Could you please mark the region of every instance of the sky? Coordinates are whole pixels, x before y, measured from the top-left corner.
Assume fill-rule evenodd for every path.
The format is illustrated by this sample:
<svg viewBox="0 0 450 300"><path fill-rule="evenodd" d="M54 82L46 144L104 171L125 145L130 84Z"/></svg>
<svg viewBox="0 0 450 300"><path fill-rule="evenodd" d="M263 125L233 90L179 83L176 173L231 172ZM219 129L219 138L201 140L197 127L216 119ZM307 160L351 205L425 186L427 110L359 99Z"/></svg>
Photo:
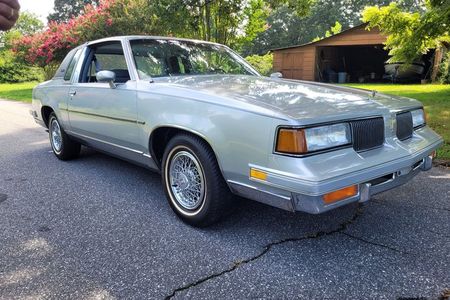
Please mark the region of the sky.
<svg viewBox="0 0 450 300"><path fill-rule="evenodd" d="M34 13L46 24L47 22L47 17L50 12L52 12L54 4L54 0L19 0L20 6L21 4L21 10L23 11L27 10L26 11Z"/></svg>

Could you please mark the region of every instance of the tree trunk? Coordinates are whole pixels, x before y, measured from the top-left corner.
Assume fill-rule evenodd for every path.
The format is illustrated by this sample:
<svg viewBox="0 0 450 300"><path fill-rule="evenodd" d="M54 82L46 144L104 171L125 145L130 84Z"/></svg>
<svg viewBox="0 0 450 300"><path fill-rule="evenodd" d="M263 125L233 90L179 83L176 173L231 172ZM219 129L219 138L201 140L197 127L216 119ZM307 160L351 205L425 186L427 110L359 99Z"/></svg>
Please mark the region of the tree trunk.
<svg viewBox="0 0 450 300"><path fill-rule="evenodd" d="M211 41L211 4L212 1L205 0L207 1L207 2L205 6L206 27L206 39L207 41Z"/></svg>

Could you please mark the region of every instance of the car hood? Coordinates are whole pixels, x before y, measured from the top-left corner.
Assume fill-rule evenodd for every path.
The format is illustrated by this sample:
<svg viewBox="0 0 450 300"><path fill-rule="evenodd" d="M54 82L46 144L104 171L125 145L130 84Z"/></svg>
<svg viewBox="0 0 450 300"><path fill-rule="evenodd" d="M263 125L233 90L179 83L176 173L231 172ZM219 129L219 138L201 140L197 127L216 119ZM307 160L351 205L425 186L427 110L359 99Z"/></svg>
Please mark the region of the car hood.
<svg viewBox="0 0 450 300"><path fill-rule="evenodd" d="M201 93L213 97L220 97L222 101L239 101L244 106L256 106L298 120L306 120L311 119L325 121L332 119L342 119L378 115L386 115L394 112L422 106L420 102L412 99L385 95L369 91L358 89L319 83L252 76L230 75L199 75L195 76L186 76L172 77L164 80L173 87L188 89L194 93Z"/></svg>

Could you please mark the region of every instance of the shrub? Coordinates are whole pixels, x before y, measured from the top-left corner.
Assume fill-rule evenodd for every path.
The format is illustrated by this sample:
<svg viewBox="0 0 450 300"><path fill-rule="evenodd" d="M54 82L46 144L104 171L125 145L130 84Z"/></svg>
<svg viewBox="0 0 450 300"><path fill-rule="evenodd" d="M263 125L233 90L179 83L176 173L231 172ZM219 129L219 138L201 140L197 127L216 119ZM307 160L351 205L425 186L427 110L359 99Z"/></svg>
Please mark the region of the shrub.
<svg viewBox="0 0 450 300"><path fill-rule="evenodd" d="M263 75L268 77L271 73L273 69L273 55L270 53L268 53L264 55L254 55L248 56L245 58L247 61L249 63L259 72Z"/></svg>
<svg viewBox="0 0 450 300"><path fill-rule="evenodd" d="M38 67L32 67L25 64L16 60L12 51L8 50L0 52L0 83L16 83L34 81L42 81L44 78L43 70Z"/></svg>

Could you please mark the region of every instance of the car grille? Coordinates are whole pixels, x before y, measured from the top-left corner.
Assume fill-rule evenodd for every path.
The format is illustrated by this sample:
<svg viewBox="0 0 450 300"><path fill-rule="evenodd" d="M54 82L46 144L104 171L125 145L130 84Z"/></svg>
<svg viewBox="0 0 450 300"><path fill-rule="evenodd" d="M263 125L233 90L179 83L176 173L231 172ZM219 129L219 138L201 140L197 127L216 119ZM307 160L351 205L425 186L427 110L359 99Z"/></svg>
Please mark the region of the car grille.
<svg viewBox="0 0 450 300"><path fill-rule="evenodd" d="M352 121L350 122L352 133L353 148L357 151L363 151L373 149L382 146L384 142L384 121L382 117L377 117L379 118L375 118L360 120Z"/></svg>
<svg viewBox="0 0 450 300"><path fill-rule="evenodd" d="M413 131L413 124L411 112L405 112L403 113L399 113L396 118L397 122L397 127L396 131L397 137L401 140L405 140L412 137Z"/></svg>

